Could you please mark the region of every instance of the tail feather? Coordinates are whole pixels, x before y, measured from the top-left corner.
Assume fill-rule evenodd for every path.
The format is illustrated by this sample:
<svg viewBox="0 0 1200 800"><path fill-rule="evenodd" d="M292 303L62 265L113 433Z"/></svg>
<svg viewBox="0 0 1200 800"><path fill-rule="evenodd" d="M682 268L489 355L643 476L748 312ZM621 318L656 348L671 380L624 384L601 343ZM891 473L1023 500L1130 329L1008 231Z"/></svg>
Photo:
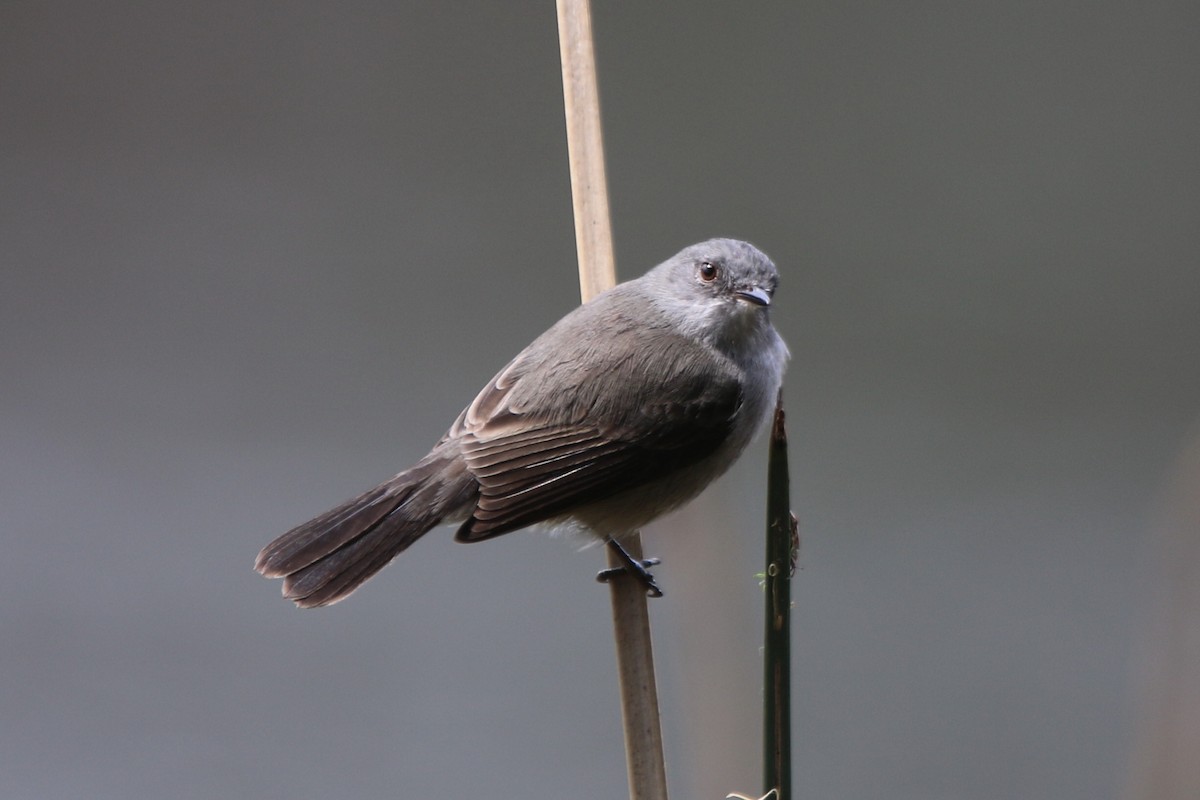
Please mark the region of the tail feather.
<svg viewBox="0 0 1200 800"><path fill-rule="evenodd" d="M381 569L436 524L436 520L424 522L407 518L398 506L394 511L366 530L357 538L317 561L285 577L283 585L283 595L301 607L308 608L332 604L348 595L362 583Z"/></svg>
<svg viewBox="0 0 1200 800"><path fill-rule="evenodd" d="M256 570L267 577L284 578L283 595L301 607L307 608L332 604L347 596L438 523L474 490L474 482L468 482L465 471L443 461L426 461L279 537L261 550L255 565Z"/></svg>
<svg viewBox="0 0 1200 800"><path fill-rule="evenodd" d="M285 577L314 563L354 539L395 509L404 498L396 498L390 490L388 481L285 533L263 548L256 561L255 569L267 578Z"/></svg>

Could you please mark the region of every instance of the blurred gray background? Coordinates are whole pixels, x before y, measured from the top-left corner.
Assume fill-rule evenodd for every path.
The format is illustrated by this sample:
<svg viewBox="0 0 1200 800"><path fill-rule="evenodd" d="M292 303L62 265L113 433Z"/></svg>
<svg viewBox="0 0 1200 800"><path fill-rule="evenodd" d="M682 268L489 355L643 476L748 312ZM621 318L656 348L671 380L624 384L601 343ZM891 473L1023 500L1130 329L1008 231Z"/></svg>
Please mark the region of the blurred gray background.
<svg viewBox="0 0 1200 800"><path fill-rule="evenodd" d="M621 797L626 788L606 590L591 581L603 554L535 531L467 547L436 530L343 605L300 613L250 569L257 550L275 535L399 470L423 454L487 377L578 300L553 3L21 2L0 8L0 502L0 796L7 798ZM800 4L602 3L594 10L619 272L630 278L687 244L717 234L751 239L777 260L783 276L773 316L794 352L786 392L803 551L795 592L795 774L801 797L1115 799L1125 793L1137 742L1148 631L1163 593L1162 500L1200 414L1200 7L1192 3L809 2ZM672 787L677 798L757 792L763 442L695 505L646 531L667 595L652 604Z"/></svg>

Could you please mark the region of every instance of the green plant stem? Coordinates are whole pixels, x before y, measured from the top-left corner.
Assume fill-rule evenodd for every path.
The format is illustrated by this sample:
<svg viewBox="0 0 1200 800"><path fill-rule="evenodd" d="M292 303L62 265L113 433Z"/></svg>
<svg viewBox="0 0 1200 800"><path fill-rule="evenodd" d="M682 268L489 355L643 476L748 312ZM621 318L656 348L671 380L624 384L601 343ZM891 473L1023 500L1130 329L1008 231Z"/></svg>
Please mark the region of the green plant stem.
<svg viewBox="0 0 1200 800"><path fill-rule="evenodd" d="M786 431L781 392L776 407L769 445L765 590L764 705L764 793L776 788L779 800L791 800L790 629L790 584L799 543L795 517L791 514Z"/></svg>

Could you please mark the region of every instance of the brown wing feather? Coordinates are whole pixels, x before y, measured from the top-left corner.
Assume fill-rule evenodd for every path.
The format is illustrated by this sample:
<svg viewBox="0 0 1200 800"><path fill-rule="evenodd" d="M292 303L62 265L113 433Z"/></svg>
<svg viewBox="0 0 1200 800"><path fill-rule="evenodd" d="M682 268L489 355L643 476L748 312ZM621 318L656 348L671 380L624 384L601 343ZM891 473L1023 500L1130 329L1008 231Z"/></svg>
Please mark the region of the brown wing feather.
<svg viewBox="0 0 1200 800"><path fill-rule="evenodd" d="M551 362L541 359L533 346L498 375L460 417L449 435L458 438L469 470L481 489L475 510L456 535L463 542L484 539L554 517L678 470L714 452L725 439L741 400L737 371L720 356L692 340L663 333L650 351L656 353L655 364L638 364L629 358L597 359L594 353L578 361L590 365L584 372L559 355ZM614 353L631 352L618 346L606 349ZM541 391L537 402L530 402L531 394Z"/></svg>

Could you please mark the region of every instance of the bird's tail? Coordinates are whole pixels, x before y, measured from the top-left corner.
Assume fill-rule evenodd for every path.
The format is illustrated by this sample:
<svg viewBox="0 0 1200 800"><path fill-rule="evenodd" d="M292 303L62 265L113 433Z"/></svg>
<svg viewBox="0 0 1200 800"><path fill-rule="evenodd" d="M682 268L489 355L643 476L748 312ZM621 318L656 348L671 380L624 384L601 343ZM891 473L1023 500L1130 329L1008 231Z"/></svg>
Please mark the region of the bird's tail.
<svg viewBox="0 0 1200 800"><path fill-rule="evenodd" d="M458 460L431 455L423 461L374 488L285 533L266 546L259 554L254 568L267 578L284 578L282 593L299 607L309 608L333 604L343 599L433 527L469 502L477 490L474 482Z"/></svg>

